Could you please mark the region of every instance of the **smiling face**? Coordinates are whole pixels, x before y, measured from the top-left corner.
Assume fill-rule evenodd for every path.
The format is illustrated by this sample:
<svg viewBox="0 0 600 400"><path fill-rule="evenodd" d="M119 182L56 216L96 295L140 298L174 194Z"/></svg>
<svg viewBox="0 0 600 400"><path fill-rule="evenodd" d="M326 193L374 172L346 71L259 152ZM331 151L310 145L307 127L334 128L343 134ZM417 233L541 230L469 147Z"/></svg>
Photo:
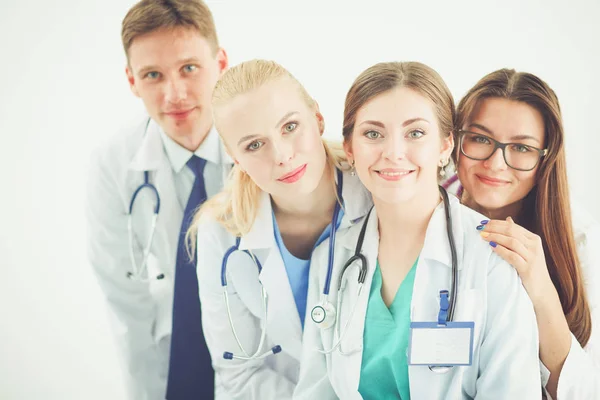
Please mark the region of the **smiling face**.
<svg viewBox="0 0 600 400"><path fill-rule="evenodd" d="M536 184L536 174L539 164L532 171L519 171L508 166L505 161L501 149L497 149L489 159L481 161L471 159L459 152L458 159L458 176L467 194L468 205L488 215L516 215L522 201ZM525 103L501 98L488 98L479 102L463 129L489 137L503 143L516 143L541 149L545 149L545 129L542 115L534 108Z"/></svg>
<svg viewBox="0 0 600 400"><path fill-rule="evenodd" d="M321 138L324 129L323 118L318 109L316 103L310 104L296 83L291 78L283 77L262 85L256 89L236 96L232 100L214 109L217 127L231 156L242 170L246 172L261 189L276 198L285 199L293 199L300 195L313 192L321 180L326 168L326 154Z"/></svg>
<svg viewBox="0 0 600 400"><path fill-rule="evenodd" d="M179 143L187 136L206 133L212 124L211 96L216 82L227 65L227 57L223 49L214 50L207 40L192 28L177 27L170 29L161 29L135 38L128 51L129 57L129 64L126 71L132 92L142 99L149 114L169 136Z"/></svg>
<svg viewBox="0 0 600 400"><path fill-rule="evenodd" d="M437 190L437 174L440 161L448 159L453 147L452 135L443 139L437 116L432 102L414 90L404 87L400 87L378 95L367 102L358 110L351 139L344 144L350 160L354 160L357 173L362 182L372 194L374 198L387 203L399 203L413 200L424 194Z"/></svg>

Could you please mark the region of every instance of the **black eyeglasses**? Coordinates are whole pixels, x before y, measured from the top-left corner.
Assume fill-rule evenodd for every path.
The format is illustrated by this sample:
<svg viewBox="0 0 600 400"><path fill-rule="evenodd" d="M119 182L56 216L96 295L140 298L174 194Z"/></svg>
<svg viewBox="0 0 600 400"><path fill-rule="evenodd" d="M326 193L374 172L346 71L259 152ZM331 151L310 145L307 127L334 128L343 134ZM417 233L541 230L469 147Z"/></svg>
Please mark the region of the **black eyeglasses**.
<svg viewBox="0 0 600 400"><path fill-rule="evenodd" d="M460 149L462 154L470 159L482 161L488 159L495 153L498 148L502 149L503 156L505 161L508 166L516 170L523 171L529 171L534 169L538 164L540 159L547 154L548 149L541 149L520 143L501 143L490 137L485 135L473 132L461 130L459 131L460 137Z"/></svg>

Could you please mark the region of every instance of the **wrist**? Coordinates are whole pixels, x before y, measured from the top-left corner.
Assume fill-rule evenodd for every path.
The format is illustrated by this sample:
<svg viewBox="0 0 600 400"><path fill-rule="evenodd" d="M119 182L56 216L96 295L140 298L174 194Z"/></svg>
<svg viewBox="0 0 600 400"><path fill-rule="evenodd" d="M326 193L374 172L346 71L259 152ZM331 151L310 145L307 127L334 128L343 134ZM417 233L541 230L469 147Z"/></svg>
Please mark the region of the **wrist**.
<svg viewBox="0 0 600 400"><path fill-rule="evenodd" d="M549 275L547 275L540 277L533 277L534 283L523 281L523 284L536 310L540 309L555 308L557 303L562 310L559 296Z"/></svg>

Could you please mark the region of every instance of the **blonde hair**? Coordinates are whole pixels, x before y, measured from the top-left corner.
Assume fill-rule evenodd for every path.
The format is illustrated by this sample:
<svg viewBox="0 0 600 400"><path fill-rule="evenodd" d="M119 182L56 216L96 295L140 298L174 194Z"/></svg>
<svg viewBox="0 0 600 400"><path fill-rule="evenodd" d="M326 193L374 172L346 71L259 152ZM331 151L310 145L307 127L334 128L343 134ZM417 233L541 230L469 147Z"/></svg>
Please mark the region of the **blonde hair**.
<svg viewBox="0 0 600 400"><path fill-rule="evenodd" d="M367 69L358 76L346 96L343 123L343 140L350 143L358 111L369 101L377 96L397 88L404 87L414 90L430 100L434 105L441 133L445 137L453 136L456 116L453 96L444 81L436 71L424 64L417 62L387 62L374 65Z"/></svg>
<svg viewBox="0 0 600 400"><path fill-rule="evenodd" d="M138 37L162 29L171 29L179 27L191 28L197 30L199 34L207 40L215 55L219 46L214 20L211 12L207 5L201 0L141 0L130 9L123 20L121 34L124 51L129 60L128 52L133 42Z"/></svg>
<svg viewBox="0 0 600 400"><path fill-rule="evenodd" d="M204 214L209 214L230 233L237 237L247 234L251 229L258 213L260 198L262 191L246 173L235 164L222 191L205 202L195 215L186 236L189 254L194 255L198 226L200 220ZM227 104L237 96L250 92L268 83L285 78L294 83L309 107L315 107L316 103L294 76L280 65L272 61L264 60L251 60L237 65L227 70L215 86L212 97L213 111ZM322 140L328 164L333 175L335 168L342 168L342 163L347 160L341 144ZM219 119L215 113L215 127L219 131ZM336 183L332 178L334 192Z"/></svg>

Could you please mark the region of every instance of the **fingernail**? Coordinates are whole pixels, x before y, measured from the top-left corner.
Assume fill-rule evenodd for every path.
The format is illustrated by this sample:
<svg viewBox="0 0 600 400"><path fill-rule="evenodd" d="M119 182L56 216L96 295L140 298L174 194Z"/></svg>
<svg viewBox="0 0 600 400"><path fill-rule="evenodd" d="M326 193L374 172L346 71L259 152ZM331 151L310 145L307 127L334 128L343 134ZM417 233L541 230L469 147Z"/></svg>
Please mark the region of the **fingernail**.
<svg viewBox="0 0 600 400"><path fill-rule="evenodd" d="M485 225L480 225L476 227L476 229L481 231L482 230L484 229Z"/></svg>
<svg viewBox="0 0 600 400"><path fill-rule="evenodd" d="M480 232L481 237L485 238L489 236L491 234L487 232Z"/></svg>
<svg viewBox="0 0 600 400"><path fill-rule="evenodd" d="M495 248L497 245L497 243L493 241L491 241L489 242L490 246L491 246Z"/></svg>
<svg viewBox="0 0 600 400"><path fill-rule="evenodd" d="M482 220L480 223L483 225L485 225L489 223L489 220Z"/></svg>

